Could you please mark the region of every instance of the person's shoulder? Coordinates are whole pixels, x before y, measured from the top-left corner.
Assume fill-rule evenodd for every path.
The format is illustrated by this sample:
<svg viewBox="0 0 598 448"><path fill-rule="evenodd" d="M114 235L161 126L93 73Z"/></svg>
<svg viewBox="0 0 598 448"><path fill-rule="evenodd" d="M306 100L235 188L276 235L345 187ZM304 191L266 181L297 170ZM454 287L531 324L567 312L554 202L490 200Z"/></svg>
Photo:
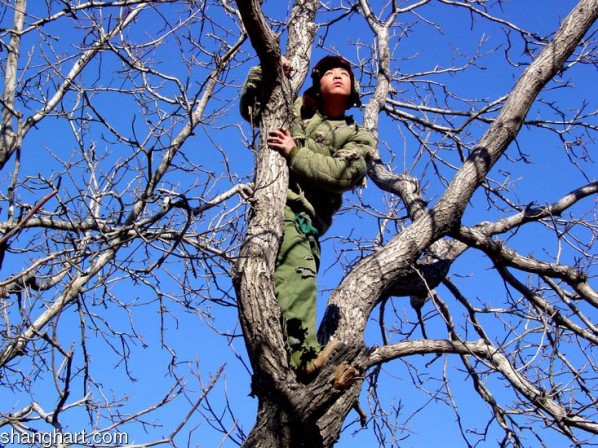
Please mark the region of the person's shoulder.
<svg viewBox="0 0 598 448"><path fill-rule="evenodd" d="M354 140L359 141L361 144L373 147L375 144L375 139L372 133L368 130L362 125L357 123L354 120L353 125L355 132L353 135Z"/></svg>
<svg viewBox="0 0 598 448"><path fill-rule="evenodd" d="M298 117L301 115L302 102L302 98L300 97L298 98L296 98L293 105L293 111L295 116Z"/></svg>
<svg viewBox="0 0 598 448"><path fill-rule="evenodd" d="M262 69L260 65L256 65L258 66L253 66L249 71L246 78L245 85L247 86L251 86L255 87L258 84L262 82Z"/></svg>
<svg viewBox="0 0 598 448"><path fill-rule="evenodd" d="M347 124L348 125L354 127L357 131L361 133L365 133L369 134L369 132L362 124L355 120L353 116L352 115L348 115L344 117Z"/></svg>

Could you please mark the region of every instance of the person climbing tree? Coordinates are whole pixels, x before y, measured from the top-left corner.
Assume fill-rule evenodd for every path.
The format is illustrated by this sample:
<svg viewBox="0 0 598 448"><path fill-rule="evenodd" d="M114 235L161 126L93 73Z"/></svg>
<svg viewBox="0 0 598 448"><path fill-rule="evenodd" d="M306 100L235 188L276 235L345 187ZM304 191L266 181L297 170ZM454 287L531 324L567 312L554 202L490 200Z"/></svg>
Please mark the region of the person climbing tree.
<svg viewBox="0 0 598 448"><path fill-rule="evenodd" d="M373 136L357 124L345 111L360 104L359 86L349 62L341 56L326 56L315 65L311 73L312 84L294 104L291 129L275 129L268 132L267 143L269 148L276 151L286 159L289 170L289 183L284 214L284 235L278 255L274 276L276 293L281 309L283 331L285 335L291 365L304 382L313 378L340 342L332 340L323 349L317 341L316 322L317 275L320 259L320 237L330 228L333 216L341 206L343 193L362 184L375 142ZM258 122L261 100L262 67L258 66L251 69L244 84L240 104L241 115L255 126ZM284 57L281 62L288 77L292 71L289 63Z"/></svg>

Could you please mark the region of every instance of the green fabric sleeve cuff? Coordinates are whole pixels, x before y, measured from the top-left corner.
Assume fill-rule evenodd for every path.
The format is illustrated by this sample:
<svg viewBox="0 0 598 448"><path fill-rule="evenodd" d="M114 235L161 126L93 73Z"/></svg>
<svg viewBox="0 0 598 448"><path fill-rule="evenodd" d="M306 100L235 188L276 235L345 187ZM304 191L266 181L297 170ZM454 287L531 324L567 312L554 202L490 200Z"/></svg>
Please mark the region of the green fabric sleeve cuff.
<svg viewBox="0 0 598 448"><path fill-rule="evenodd" d="M296 146L292 148L287 158L288 164L290 165L297 152L299 148Z"/></svg>

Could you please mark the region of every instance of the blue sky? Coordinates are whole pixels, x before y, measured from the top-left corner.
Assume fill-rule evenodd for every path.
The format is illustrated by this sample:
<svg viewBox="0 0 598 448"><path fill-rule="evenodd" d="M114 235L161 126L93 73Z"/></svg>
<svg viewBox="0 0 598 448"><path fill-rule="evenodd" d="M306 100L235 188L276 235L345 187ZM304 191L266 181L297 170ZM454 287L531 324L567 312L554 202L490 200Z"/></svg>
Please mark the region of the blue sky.
<svg viewBox="0 0 598 448"><path fill-rule="evenodd" d="M163 343L177 353L174 371L185 380L189 393L148 418L162 429L146 430L140 426L130 429L131 441L144 442L169 433L220 368L226 367L208 399L177 437L177 444L206 447L235 446L231 440L221 443L222 437L205 406L211 406L237 441L239 430L247 434L255 421L257 400L250 397L250 377L235 308L206 301L195 311L174 305L170 314L160 315L160 306L149 287L128 279L110 285L109 291L127 306L107 305L112 327L127 332L132 321L142 338L126 348L133 354L130 365L123 365L100 338L88 340L87 350L95 363L95 376L102 379L95 389L109 396L132 395L124 413L148 406L167 393L175 381L169 374L170 353ZM509 92L524 66L516 67L506 63L504 35L500 24L491 25L433 1L416 15L407 15L396 33L405 33L393 42L394 68L404 81L397 83L398 100L416 103L422 99L409 80L414 73L465 62L461 54L471 52L483 38L482 52L490 54L467 73L418 78L444 83L462 98L450 100L446 106L464 108L464 99L479 104L494 100ZM446 367L456 404L464 411L466 428L485 425L490 412L475 393L457 358L408 360L420 368L420 377L401 360L384 367L380 378L382 402L391 410L398 409L397 424L405 424L404 441L389 442L386 446L459 448L465 445L458 433L455 414L440 398L429 398L440 385L438 379ZM235 67L227 77L228 85L217 93L209 108L226 111L216 124L198 128L195 136L185 144L179 166L189 167L192 162L206 168L192 178L177 171L168 175L163 187L184 189L211 179L211 173L219 173L224 178L205 194L208 199L231 186L234 181L248 181L252 173L252 153L243 145L250 126L241 123L236 102L245 73L256 60L248 41L244 43L245 62ZM491 174L498 182L515 182L509 197L521 204L551 202L586 182L580 170L571 165L554 133L524 128L517 140L520 150L529 157L530 163L521 162L514 146L507 151L511 160L502 160ZM319 310L321 315L330 291L340 282L345 266L362 253L355 245L342 240L349 234L362 240L363 253L368 253L380 223L373 211L387 209L390 199L370 183L365 190L347 195L346 204L365 204L371 215L350 207L341 213L323 241ZM381 116L381 155L397 173L407 169L421 181L426 197L433 203L445 189L427 158L416 159L421 147L401 124ZM76 154L75 143L66 124L58 120L46 120L25 140L24 174L51 176L63 169L51 154ZM505 294L500 280L489 272L490 262L474 252L465 254L451 269L451 276L469 297L481 303L503 304ZM503 3L504 19L546 37L577 2L568 1L515 0ZM314 61L331 50L339 51L352 61L369 56L370 33L359 16L332 28L312 53ZM572 106L585 96L591 110L595 110L595 67L577 66L564 74L577 86L572 90L554 89L541 95L545 101L569 102ZM143 117L129 97L116 93L106 94L98 105L119 124L126 135L134 127L144 133ZM538 226L530 226L508 240L525 254L548 258L559 249L564 260L572 260L576 253L544 242L549 232ZM0 389L0 403L14 403L15 410L34 399L48 409L57 401L50 377L34 387L35 394ZM164 70L190 79L194 93L203 74L197 67L187 73L179 52L169 45L157 50ZM349 414L339 448L376 446L372 433L373 424L357 434L356 414ZM127 157L126 147L103 139L93 129L85 139L97 142L107 171ZM463 220L468 225L509 215L488 208L484 193L476 194ZM226 273L217 269L214 281L192 276L188 286L205 292L206 297L217 298L223 289L232 295ZM399 315L391 341L402 340L400 333L413 328L414 314L405 298L396 298L387 306ZM79 338L78 316L73 307L61 317L58 332L65 345ZM115 63L106 56L102 64L94 64L83 75L87 84L102 83L101 73ZM50 31L65 36L57 44L67 53L82 31L61 32L61 22ZM446 338L446 330L430 306L423 311L430 313L429 336ZM279 19L286 17L287 2L265 0L265 11ZM530 62L522 53L521 40L513 32L509 57L522 64ZM73 166L65 177L65 188L86 181L84 168ZM365 339L372 344L380 342L376 312ZM74 411L68 417L68 427L76 431L88 416ZM169 259L163 268L180 279L184 274L177 259ZM494 377L488 381L497 395L507 396L512 393ZM179 287L166 273L159 278L164 291ZM152 21L144 16L131 35L141 40L146 38L143 20ZM368 75L360 74L365 102L372 88ZM104 290L87 292L101 311ZM470 143L475 142L488 126L473 126ZM482 446L495 447L495 424ZM439 164L440 173L449 181L455 170ZM448 150L442 156L458 165L456 152ZM3 277L19 267L15 261L1 272ZM555 435L550 446L565 446L564 441ZM365 392L361 406L370 414ZM162 92L170 94L172 86L165 82ZM35 42L26 40L25 48L35 48ZM201 186L189 189L200 197ZM526 446L540 446L531 437ZM420 338L420 330L415 328L412 338ZM448 293L439 287L439 293L448 300ZM219 210L215 210L205 218L215 218ZM589 200L579 207L590 210ZM386 241L397 232L390 228ZM223 31L210 28L203 33ZM361 121L361 111L353 112ZM227 169L235 175L227 179ZM432 134L429 141L440 140ZM323 21L333 15L321 15ZM584 229L577 231L585 239ZM159 335L164 328L165 341ZM142 260L143 252L134 254Z"/></svg>

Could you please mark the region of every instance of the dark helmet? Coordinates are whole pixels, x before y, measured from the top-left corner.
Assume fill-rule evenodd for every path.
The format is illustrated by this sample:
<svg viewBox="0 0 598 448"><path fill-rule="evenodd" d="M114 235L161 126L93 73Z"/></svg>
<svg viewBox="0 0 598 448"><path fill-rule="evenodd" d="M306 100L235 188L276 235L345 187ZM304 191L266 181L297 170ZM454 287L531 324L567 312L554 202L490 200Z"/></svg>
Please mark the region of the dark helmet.
<svg viewBox="0 0 598 448"><path fill-rule="evenodd" d="M361 103L359 92L359 86L358 82L355 78L353 71L349 62L344 58L340 56L324 56L314 67L311 73L312 85L304 94L304 100L312 101L316 101L319 94L320 85L320 81L325 72L334 68L341 68L345 69L349 72L351 80L351 93L347 105L347 110L353 106L360 107Z"/></svg>

